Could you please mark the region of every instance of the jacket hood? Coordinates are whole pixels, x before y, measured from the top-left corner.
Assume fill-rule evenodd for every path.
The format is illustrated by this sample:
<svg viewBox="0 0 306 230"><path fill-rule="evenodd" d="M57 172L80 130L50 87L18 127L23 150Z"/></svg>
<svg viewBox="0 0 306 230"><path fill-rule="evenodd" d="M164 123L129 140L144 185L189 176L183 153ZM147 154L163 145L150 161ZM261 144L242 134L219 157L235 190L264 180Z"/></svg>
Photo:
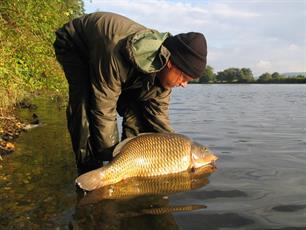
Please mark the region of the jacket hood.
<svg viewBox="0 0 306 230"><path fill-rule="evenodd" d="M171 34L167 32L165 33L161 33L157 31L153 30L144 30L133 34L127 37L126 44L123 51L127 57L138 70L146 74L156 73L157 72L164 68L170 57L170 53L168 49L164 46L162 44Z"/></svg>

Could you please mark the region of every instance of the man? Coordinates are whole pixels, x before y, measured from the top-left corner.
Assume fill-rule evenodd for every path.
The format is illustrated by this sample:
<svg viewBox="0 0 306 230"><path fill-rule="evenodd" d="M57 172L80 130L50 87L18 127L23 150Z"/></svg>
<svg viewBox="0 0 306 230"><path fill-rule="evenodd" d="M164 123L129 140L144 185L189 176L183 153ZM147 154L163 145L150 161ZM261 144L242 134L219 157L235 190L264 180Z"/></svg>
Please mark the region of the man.
<svg viewBox="0 0 306 230"><path fill-rule="evenodd" d="M57 59L62 66L69 84L69 101L67 111L68 128L70 133L79 175L101 166L102 161L112 160L112 150L119 141L117 127L117 111L123 118L123 124L122 139L134 136L143 132L173 132L169 122L168 110L171 88L177 86L186 86L188 81L200 77L206 65L207 48L204 36L199 33L189 33L172 36L168 33L161 33L155 30L149 29L127 18L117 14L104 12L97 12L74 19L66 24L56 32L56 39L54 46Z"/></svg>

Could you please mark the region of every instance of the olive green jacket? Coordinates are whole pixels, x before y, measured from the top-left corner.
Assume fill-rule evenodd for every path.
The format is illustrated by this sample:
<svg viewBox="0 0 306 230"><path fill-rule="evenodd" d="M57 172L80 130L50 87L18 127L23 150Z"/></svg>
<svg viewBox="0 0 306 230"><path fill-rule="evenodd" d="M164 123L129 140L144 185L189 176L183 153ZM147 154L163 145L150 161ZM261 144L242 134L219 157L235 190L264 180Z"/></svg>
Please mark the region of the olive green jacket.
<svg viewBox="0 0 306 230"><path fill-rule="evenodd" d="M161 33L155 30L149 29L125 17L112 13L99 12L86 15L71 21L64 26L65 33L57 34L63 44L58 45L70 49L77 49L80 55L89 63L91 80L92 93L90 101L90 112L91 116L90 129L98 149L101 151L112 146L118 142L117 119L117 111L123 118L123 138L133 136L143 132L169 132L173 131L169 123L169 119L168 110L171 90L161 87L157 78L155 79L156 72L163 69L170 56L170 52L162 45L163 41L171 34L167 33Z"/></svg>

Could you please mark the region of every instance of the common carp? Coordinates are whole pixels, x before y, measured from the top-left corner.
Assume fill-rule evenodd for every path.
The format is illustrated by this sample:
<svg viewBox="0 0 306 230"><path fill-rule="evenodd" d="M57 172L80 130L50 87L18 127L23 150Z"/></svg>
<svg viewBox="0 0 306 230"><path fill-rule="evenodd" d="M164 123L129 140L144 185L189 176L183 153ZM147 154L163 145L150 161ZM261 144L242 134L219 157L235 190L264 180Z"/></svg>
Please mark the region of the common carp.
<svg viewBox="0 0 306 230"><path fill-rule="evenodd" d="M115 158L107 165L79 176L76 180L76 184L81 188L85 190L90 191L130 178L138 177L138 178L158 176L177 173L213 165L217 158L209 149L199 144L194 142L189 138L181 134L169 133L150 133L148 134L142 134L136 137L128 139L118 144L114 151Z"/></svg>

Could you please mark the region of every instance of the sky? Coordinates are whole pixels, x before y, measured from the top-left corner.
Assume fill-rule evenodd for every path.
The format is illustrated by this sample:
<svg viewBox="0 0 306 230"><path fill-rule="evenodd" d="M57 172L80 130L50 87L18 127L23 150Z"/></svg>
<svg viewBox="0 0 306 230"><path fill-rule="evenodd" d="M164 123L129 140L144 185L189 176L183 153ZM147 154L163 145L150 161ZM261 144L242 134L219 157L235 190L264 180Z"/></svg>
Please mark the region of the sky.
<svg viewBox="0 0 306 230"><path fill-rule="evenodd" d="M173 34L184 33L192 31L200 32L204 34L207 40L208 46L208 64L217 72L233 67L238 68L250 68L256 77L266 72L272 73L275 72L283 73L290 72L306 72L306 0L192 0L187 1L179 0L84 0L85 13L91 13L97 11L109 11L124 15L145 26L163 32L169 32Z"/></svg>

